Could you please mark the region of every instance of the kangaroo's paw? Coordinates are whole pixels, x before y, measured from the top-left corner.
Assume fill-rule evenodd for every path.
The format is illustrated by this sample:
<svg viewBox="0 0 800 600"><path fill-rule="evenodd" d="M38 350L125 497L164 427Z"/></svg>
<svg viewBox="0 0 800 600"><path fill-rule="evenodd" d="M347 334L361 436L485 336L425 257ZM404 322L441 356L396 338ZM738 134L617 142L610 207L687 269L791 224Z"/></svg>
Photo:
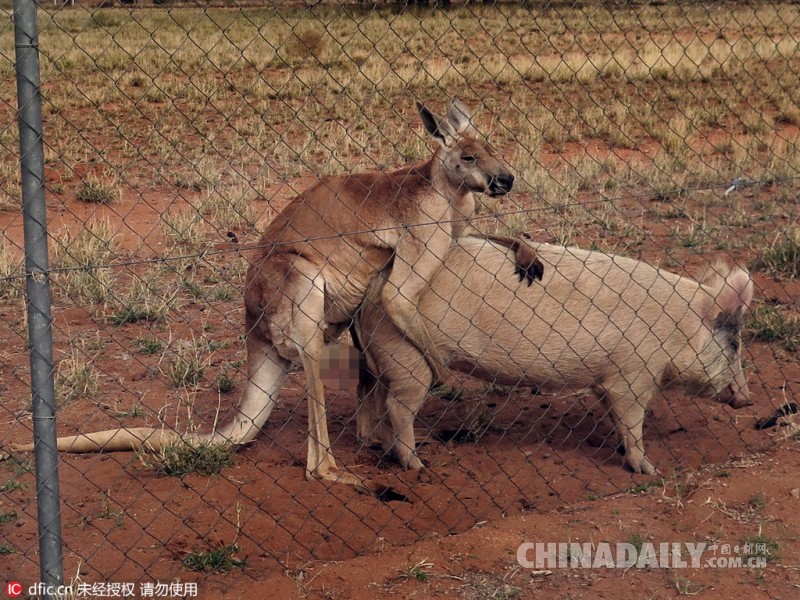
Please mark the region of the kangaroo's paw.
<svg viewBox="0 0 800 600"><path fill-rule="evenodd" d="M516 261L515 270L520 279L520 282L527 281L528 287L537 280L542 280L544 273L544 265L533 253L533 259L525 261L522 260L518 252Z"/></svg>

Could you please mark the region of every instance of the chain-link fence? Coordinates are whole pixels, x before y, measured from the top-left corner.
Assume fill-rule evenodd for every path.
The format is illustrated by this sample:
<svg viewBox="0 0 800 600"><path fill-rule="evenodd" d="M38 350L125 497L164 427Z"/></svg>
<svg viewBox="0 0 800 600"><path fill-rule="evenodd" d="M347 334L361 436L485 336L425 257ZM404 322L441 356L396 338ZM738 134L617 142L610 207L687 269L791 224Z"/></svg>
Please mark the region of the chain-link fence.
<svg viewBox="0 0 800 600"><path fill-rule="evenodd" d="M798 100L800 6L790 3L533 3L421 7L332 5L82 2L38 8L47 233L58 434L63 436L122 428L155 445L162 431L223 432L246 446L168 443L158 450L58 455L65 574L75 582L130 582L138 586L181 580L208 586L280 572L304 561L342 559L528 511L546 511L590 497L600 498L651 481L654 466L666 477L764 450L775 442L754 421L781 409L789 415L797 396L800 115ZM39 564L32 454L10 450L32 439L31 375L49 379L50 371L29 372L25 280L41 281L23 252L13 24L1 25L0 248L2 335L2 555L10 577L35 582ZM346 331L336 352L321 348L325 325L348 327L368 290L370 308L353 334L378 378L378 392L357 412L355 366ZM465 188L477 191L471 235L494 235L496 245L447 247L471 210ZM308 480L305 473L364 482L365 487ZM320 369L324 394L303 373ZM545 271L539 281L529 249L532 244ZM162 595L193 596L194 589L172 587ZM430 261L450 251L441 272ZM720 264L749 268L752 279ZM377 275L396 250L392 271Z"/></svg>

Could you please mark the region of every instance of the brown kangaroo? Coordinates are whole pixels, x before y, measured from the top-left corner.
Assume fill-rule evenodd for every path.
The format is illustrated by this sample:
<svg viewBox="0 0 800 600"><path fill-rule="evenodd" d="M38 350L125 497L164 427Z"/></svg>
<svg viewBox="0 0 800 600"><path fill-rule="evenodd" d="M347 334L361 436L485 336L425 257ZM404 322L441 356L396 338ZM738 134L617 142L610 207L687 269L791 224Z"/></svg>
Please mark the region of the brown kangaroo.
<svg viewBox="0 0 800 600"><path fill-rule="evenodd" d="M463 234L475 209L474 191L500 197L512 189L514 177L472 127L470 111L458 100L451 102L446 119L417 104L426 131L439 143L436 151L428 162L391 171L325 177L293 200L268 226L247 272L244 295L245 307L248 384L234 421L211 434L195 434L148 428L118 429L58 439L59 451L88 452L159 447L179 439L191 444L206 442L240 445L252 442L270 415L293 360L302 364L306 378L309 430L306 476L361 486L359 477L338 470L330 447L319 361L325 343L350 325L370 283L391 259L395 265L383 289L383 301L390 319L422 353L437 378L444 362L430 339L426 325L417 317L416 302L441 266L454 238ZM543 266L530 246L509 237L487 236L517 252L515 269L520 281L542 279Z"/></svg>

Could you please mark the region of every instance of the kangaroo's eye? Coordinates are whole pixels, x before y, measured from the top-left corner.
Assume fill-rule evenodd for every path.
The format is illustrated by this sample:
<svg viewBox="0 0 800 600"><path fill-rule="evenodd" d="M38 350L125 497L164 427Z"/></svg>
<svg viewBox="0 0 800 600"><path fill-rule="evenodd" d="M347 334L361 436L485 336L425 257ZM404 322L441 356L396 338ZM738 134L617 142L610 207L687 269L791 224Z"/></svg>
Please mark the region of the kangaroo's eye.
<svg viewBox="0 0 800 600"><path fill-rule="evenodd" d="M466 156L462 156L462 161L466 163L473 163L476 161L476 157L471 155L464 155Z"/></svg>
<svg viewBox="0 0 800 600"><path fill-rule="evenodd" d="M734 338L731 342L731 346L734 352L737 353L739 352L740 346L739 340L735 339Z"/></svg>

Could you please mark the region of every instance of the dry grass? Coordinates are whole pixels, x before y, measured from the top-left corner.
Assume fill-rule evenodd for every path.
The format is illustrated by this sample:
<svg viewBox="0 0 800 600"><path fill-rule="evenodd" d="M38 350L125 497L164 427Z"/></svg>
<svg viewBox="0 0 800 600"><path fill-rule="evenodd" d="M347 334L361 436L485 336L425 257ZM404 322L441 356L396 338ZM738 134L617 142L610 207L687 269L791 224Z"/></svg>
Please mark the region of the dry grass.
<svg viewBox="0 0 800 600"><path fill-rule="evenodd" d="M84 202L102 204L112 202L119 199L120 194L117 177L113 175L108 177L100 176L91 172L84 178L81 186L77 192L77 197Z"/></svg>
<svg viewBox="0 0 800 600"><path fill-rule="evenodd" d="M99 389L99 376L94 365L98 352L92 341L81 340L71 344L66 357L61 359L57 364L55 381L56 397L58 404L62 406L78 398L85 398L93 396Z"/></svg>
<svg viewBox="0 0 800 600"><path fill-rule="evenodd" d="M22 295L25 287L24 268L24 261L22 257L22 253L20 249L12 249L4 239L0 238L0 301L11 302L19 299Z"/></svg>
<svg viewBox="0 0 800 600"><path fill-rule="evenodd" d="M419 157L419 144L407 148L407 120L413 112L413 98L429 99L454 90L480 90L487 103L506 85L517 88L526 101L495 104L493 117L508 128L535 113L547 116L538 130L543 139L559 148L572 141L597 137L618 148L633 148L652 138L674 151L681 151L687 136L719 124L739 123L743 133L761 134L797 120L792 84L797 62L797 8L690 7L688 13L678 7L593 9L588 19L585 8L535 9L536 30L530 30L531 11L510 6L501 10L472 6L452 14L372 11L353 19L348 13L320 6L312 11L247 9L237 11L186 9L172 11L170 19L161 20L158 12L137 12L135 20L124 10L43 12L43 78L56 89L48 95L49 147L63 149L49 159L69 166L85 161L100 149L124 155L120 172L136 159L171 174L172 185L195 190L214 189L219 182L219 171L248 149L257 153L253 160L267 163L279 180L313 170L329 174ZM692 22L727 24L725 35L712 39ZM107 129L126 141L116 149L101 139ZM758 23L785 22L786 29L775 33ZM539 97L536 90L549 88L557 92L553 98ZM155 130L138 131L139 123L155 124ZM619 38L618 31L646 34ZM531 152L538 145L522 143Z"/></svg>
<svg viewBox="0 0 800 600"><path fill-rule="evenodd" d="M160 267L152 267L140 275L134 275L130 282L125 286L122 293L118 292L110 303L108 313L108 320L115 325L122 325L144 321L157 323L165 321L169 311L179 307L178 286L174 283L170 284L170 280L174 279L173 273Z"/></svg>
<svg viewBox="0 0 800 600"><path fill-rule="evenodd" d="M68 231L56 237L52 252L54 266L61 270L54 277L56 293L73 302L84 304L103 304L113 297L113 287L116 277L109 266L118 256L118 248L115 242L116 233L109 221L93 220L88 223L86 228L74 233Z"/></svg>

